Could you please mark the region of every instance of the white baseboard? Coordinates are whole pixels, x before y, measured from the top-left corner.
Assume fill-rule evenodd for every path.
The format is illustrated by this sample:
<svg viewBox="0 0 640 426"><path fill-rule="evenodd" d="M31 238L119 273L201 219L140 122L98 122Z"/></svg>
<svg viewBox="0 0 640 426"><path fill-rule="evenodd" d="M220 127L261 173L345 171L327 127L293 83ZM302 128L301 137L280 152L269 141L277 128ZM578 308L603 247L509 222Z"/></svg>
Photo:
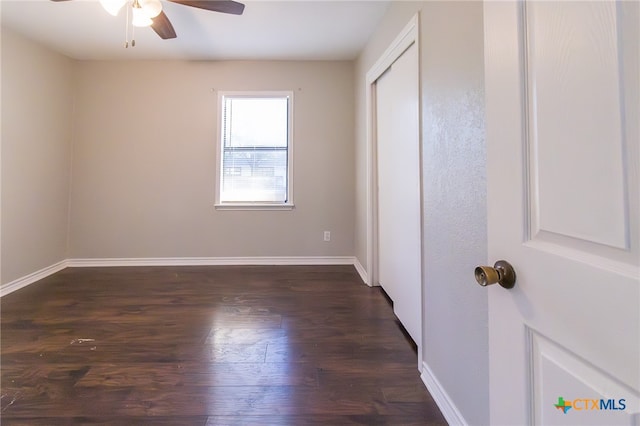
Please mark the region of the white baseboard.
<svg viewBox="0 0 640 426"><path fill-rule="evenodd" d="M0 286L0 297L2 297L27 286L33 283L49 276L67 267L67 260L63 260L54 264L15 280Z"/></svg>
<svg viewBox="0 0 640 426"><path fill-rule="evenodd" d="M355 256L353 264L356 270L360 276L363 282L368 285L371 286L367 272L358 259Z"/></svg>
<svg viewBox="0 0 640 426"><path fill-rule="evenodd" d="M0 286L0 297L4 296L55 273L67 267L105 267L128 266L192 266L239 265L354 265L362 277L361 269L365 271L354 256L296 256L292 257L282 256L275 257L209 257L179 258L107 258L85 259L67 259L18 279Z"/></svg>
<svg viewBox="0 0 640 426"><path fill-rule="evenodd" d="M466 426L468 424L454 403L435 376L427 364L423 362L422 367L422 372L420 377L438 406L449 425L457 425Z"/></svg>
<svg viewBox="0 0 640 426"><path fill-rule="evenodd" d="M219 257L167 258L108 258L86 259L68 259L68 267L103 267L126 266L198 266L235 265L354 265L355 257L351 256L331 256L313 257L301 256L295 257L278 256L274 257Z"/></svg>

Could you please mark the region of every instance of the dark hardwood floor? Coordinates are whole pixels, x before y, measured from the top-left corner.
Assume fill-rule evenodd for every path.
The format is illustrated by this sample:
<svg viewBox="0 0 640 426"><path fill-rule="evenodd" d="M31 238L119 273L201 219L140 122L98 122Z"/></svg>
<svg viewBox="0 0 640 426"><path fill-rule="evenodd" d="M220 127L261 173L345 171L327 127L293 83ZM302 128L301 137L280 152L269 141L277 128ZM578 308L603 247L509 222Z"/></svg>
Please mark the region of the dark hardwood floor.
<svg viewBox="0 0 640 426"><path fill-rule="evenodd" d="M404 335L381 289L364 286L352 266L259 266L253 267L173 267L69 268L1 299L1 381L0 418L3 425L356 425L434 425L447 424L419 378L416 351Z"/></svg>

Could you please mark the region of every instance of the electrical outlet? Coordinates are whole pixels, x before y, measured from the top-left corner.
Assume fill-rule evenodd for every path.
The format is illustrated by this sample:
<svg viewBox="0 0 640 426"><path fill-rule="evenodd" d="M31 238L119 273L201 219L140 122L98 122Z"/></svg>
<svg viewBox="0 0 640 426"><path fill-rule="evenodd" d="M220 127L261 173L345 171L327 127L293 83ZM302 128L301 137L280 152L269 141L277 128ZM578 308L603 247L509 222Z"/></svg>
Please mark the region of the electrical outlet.
<svg viewBox="0 0 640 426"><path fill-rule="evenodd" d="M331 235L330 231L324 231L324 241L327 242L331 240Z"/></svg>

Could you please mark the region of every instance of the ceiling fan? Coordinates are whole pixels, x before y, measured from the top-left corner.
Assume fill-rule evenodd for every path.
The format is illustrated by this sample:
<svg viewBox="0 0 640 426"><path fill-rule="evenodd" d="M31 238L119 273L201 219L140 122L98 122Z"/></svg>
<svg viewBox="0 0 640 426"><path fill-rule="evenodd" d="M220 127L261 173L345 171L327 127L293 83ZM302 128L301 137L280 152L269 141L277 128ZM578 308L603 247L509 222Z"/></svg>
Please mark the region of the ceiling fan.
<svg viewBox="0 0 640 426"><path fill-rule="evenodd" d="M158 0L99 0L104 9L115 17L125 5L128 19L131 12L133 26L149 26L163 39L169 39L176 38L176 33L171 23L166 15L162 10L162 3ZM231 0L166 0L174 3L216 12L237 15L242 15L245 5L241 3ZM67 1L69 0L50 0L56 2ZM135 45L134 39L131 46ZM125 46L128 47L128 40Z"/></svg>

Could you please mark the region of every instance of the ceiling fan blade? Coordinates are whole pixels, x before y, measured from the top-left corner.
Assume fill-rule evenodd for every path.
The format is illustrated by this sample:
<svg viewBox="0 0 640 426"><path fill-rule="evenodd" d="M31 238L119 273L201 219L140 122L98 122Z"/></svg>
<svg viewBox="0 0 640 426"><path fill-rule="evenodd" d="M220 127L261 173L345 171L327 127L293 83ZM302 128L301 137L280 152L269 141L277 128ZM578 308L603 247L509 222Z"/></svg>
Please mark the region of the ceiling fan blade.
<svg viewBox="0 0 640 426"><path fill-rule="evenodd" d="M153 23L152 22L151 28L163 39L171 39L176 38L176 33L171 23L165 13L161 12L158 16L152 19Z"/></svg>
<svg viewBox="0 0 640 426"><path fill-rule="evenodd" d="M168 0L172 2L201 9L235 15L242 15L245 7L245 4L230 0Z"/></svg>

